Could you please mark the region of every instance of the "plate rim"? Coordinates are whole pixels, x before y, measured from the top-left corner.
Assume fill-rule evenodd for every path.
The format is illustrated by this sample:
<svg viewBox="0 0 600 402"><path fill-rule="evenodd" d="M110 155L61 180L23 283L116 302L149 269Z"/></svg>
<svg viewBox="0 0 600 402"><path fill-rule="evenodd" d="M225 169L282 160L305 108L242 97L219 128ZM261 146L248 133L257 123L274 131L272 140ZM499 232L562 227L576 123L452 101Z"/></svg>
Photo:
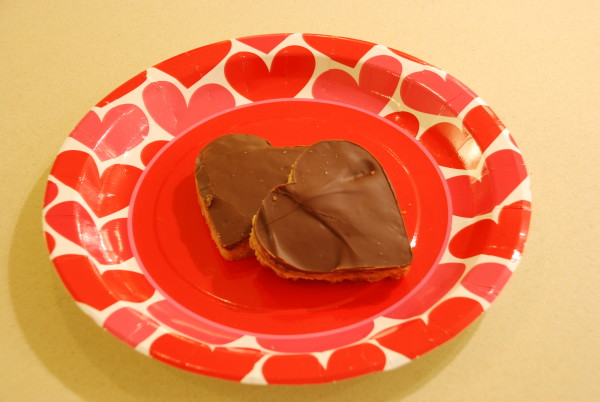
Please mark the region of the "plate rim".
<svg viewBox="0 0 600 402"><path fill-rule="evenodd" d="M337 40L348 41L364 44L370 44L374 46L383 46L361 40L331 35L312 34L300 33L292 33L290 34L276 34L256 35L233 39L217 42L200 47L193 50L201 49L205 49L220 43L231 42L250 39L256 39L274 36L285 36L282 43L289 39L289 37L298 35L300 39L304 39L306 35L313 35L320 38L339 39ZM149 69L153 68L168 61L172 61L192 51L188 51L180 54L161 62L137 75L120 86L104 98L97 104L96 108L103 108L107 106L119 102L117 101L131 92L124 93L125 94L110 101L106 101L112 94L138 77L142 74L144 74L144 82L148 81L146 75ZM515 261L513 261L513 268L510 273L515 269L522 253L529 230L530 218L528 214L522 213L519 220L521 229L522 237L520 245L521 250ZM531 199L531 190L528 183L525 185L521 184L515 191L519 190L521 193L516 197L520 200L523 200L522 209L524 211L531 211L530 201ZM346 375L341 375L335 378L326 379L322 376L317 378L298 378L304 383L326 382L354 377L351 373L346 373ZM75 300L80 308L89 316L100 325L102 324L101 320L95 312L84 303L77 300L74 295ZM385 49L389 49L400 58L422 64L423 66L435 68L431 65L405 53L404 52L396 51L390 48ZM236 380L244 382L261 383L260 379L253 378L251 371L245 378ZM228 373L206 372L203 374L221 378L227 378ZM328 57L324 54L320 54L306 42L305 46L312 52L315 57ZM198 372L198 370L190 369L191 366L184 364L184 362L178 362L181 364L173 364L173 362L167 362L184 369L191 371ZM52 200L43 207L43 214L45 218L49 209L56 203ZM385 370L398 367L412 360L409 357L408 360L404 360L398 364L389 366L389 361L387 361L388 366L385 367ZM54 228L53 230L44 218L43 223L45 233L55 233ZM66 140L64 145L58 153L58 157L62 152L73 149L68 146L68 140ZM260 52L255 53L260 57L261 56L268 57L274 53L272 48L270 52L261 54ZM151 355L149 349L144 351L144 347L136 347L136 350L140 351L143 353ZM59 270L59 276L73 296L72 290L61 275ZM489 304L482 308L481 312L471 319L469 323L486 310ZM514 149L520 154L521 152L516 145L508 133L509 139L514 143ZM53 261L57 256L52 257L54 249L49 245L49 249L51 258ZM60 180L56 179L52 180L53 176L51 174L48 181L54 183L55 187L57 185L54 181L59 182ZM50 185L48 183L46 190L46 197L48 194ZM95 160L98 158L94 158L93 151L89 151L91 157ZM528 180L529 176L526 172L525 175L524 181ZM442 342L443 344L456 335L456 334ZM226 58L231 55L231 49L227 54ZM465 85L461 83L464 87L464 89L470 91ZM76 200L84 203L85 201L81 199ZM173 77L173 80L177 81L177 77ZM367 373L359 373L355 375L361 375ZM288 383L297 383L295 380ZM483 101L481 105L487 106ZM261 359L260 361L264 361L264 355ZM232 347L237 350L238 346ZM451 204L451 197L449 197L449 201ZM439 344L432 347L434 348L440 345ZM215 347L222 347L220 344ZM360 61L357 66L361 66ZM498 124L502 124L498 119ZM89 260L89 255L85 254ZM224 59L219 62L222 64ZM137 87L132 90L140 89ZM380 370L370 370L373 371L382 371ZM279 101L281 98L273 101ZM273 381L272 383L277 383L277 381ZM58 266L54 268L58 270ZM444 71L438 69L440 72ZM212 114L209 118L213 117ZM421 281L424 282L425 278Z"/></svg>

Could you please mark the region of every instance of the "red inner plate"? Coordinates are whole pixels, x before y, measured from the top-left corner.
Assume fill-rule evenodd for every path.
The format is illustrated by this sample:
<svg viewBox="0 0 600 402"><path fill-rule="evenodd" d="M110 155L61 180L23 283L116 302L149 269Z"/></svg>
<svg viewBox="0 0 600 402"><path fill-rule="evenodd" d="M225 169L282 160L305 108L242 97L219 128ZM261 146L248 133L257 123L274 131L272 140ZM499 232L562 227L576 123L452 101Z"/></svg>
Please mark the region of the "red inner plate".
<svg viewBox="0 0 600 402"><path fill-rule="evenodd" d="M397 304L435 268L445 248L449 229L449 203L444 180L435 162L416 140L397 126L382 118L358 109L335 103L307 100L280 100L259 102L229 110L200 123L171 141L151 162L138 183L130 205L130 239L135 251L135 257L149 279L164 296L201 320L208 320L242 332L279 335L298 335L339 329L371 319ZM386 172L396 194L413 248L414 258L409 275L401 281L386 280L375 283L345 283L332 284L315 281L292 281L277 277L270 269L262 267L254 257L231 263L222 258L213 242L197 201L194 177L195 160L199 151L212 140L227 133L247 133L267 139L274 146L308 145L325 139L345 139L361 145L377 158ZM373 208L377 208L377 200L373 199Z"/></svg>

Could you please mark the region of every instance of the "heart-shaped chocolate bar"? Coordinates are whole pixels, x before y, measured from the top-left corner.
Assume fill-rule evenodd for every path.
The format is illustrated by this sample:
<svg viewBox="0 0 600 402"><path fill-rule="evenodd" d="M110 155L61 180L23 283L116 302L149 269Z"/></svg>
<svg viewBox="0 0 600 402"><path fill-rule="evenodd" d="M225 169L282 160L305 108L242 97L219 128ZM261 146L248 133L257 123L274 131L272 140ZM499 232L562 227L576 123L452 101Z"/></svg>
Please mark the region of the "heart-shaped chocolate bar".
<svg viewBox="0 0 600 402"><path fill-rule="evenodd" d="M384 171L376 159L365 149L351 142L339 140L317 142L299 156L293 167L290 182L276 187L264 198L255 218L250 243L261 263L271 267L281 276L293 278L321 279L336 281L344 279L373 281L388 277L398 278L405 274L412 259L412 252L395 194Z"/></svg>
<svg viewBox="0 0 600 402"><path fill-rule="evenodd" d="M197 158L195 172L199 201L213 238L223 256L230 260L242 258L253 252L248 245L248 238L251 231L252 219L266 194L276 186L287 182L292 165L306 147L272 147L267 140L247 134L229 134L216 139L202 149Z"/></svg>

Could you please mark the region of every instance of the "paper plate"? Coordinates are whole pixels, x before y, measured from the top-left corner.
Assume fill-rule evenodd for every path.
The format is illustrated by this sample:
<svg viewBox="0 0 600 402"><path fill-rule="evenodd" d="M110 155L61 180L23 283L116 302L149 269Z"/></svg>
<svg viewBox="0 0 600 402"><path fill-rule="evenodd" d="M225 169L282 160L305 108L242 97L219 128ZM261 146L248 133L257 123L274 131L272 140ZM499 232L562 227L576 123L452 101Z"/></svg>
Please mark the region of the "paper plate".
<svg viewBox="0 0 600 402"><path fill-rule="evenodd" d="M164 61L129 80L97 104L74 129L58 154L48 181L44 210L44 227L51 258L61 278L78 305L99 325L140 352L185 370L234 381L261 384L291 384L328 382L399 367L454 337L489 307L516 268L526 239L530 213L529 181L518 146L490 108L468 88L445 72L407 54L380 45L352 39L312 34L280 34L248 37L211 44ZM307 145L323 139L347 139L362 145L380 161L394 188L413 248L414 258L409 275L401 281L334 284L283 280L251 258L235 262L224 261L215 247L196 200L193 171L196 154L215 137L233 132L259 135L277 146Z"/></svg>

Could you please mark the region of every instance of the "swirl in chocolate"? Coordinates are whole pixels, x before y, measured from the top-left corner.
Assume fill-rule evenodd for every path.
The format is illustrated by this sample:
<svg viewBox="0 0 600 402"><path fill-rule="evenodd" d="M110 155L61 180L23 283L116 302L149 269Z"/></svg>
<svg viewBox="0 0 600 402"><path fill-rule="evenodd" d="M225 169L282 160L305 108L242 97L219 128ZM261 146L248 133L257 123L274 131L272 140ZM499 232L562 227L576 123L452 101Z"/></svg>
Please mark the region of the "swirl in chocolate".
<svg viewBox="0 0 600 402"><path fill-rule="evenodd" d="M281 268L318 273L341 272L352 269L380 269L408 266L412 259L411 249L396 197L384 171L376 159L365 149L351 142L339 140L317 142L299 156L293 167L289 183L276 186L264 199L256 215L251 242L268 253L268 257Z"/></svg>

